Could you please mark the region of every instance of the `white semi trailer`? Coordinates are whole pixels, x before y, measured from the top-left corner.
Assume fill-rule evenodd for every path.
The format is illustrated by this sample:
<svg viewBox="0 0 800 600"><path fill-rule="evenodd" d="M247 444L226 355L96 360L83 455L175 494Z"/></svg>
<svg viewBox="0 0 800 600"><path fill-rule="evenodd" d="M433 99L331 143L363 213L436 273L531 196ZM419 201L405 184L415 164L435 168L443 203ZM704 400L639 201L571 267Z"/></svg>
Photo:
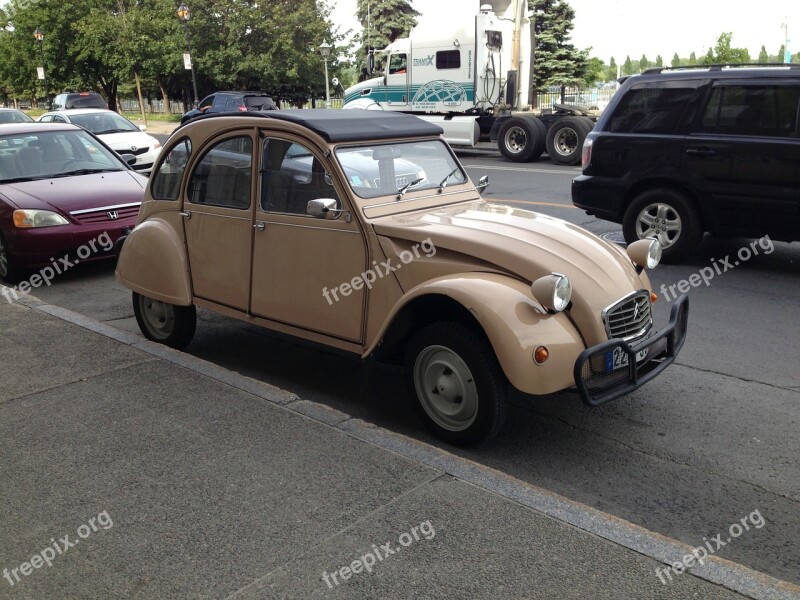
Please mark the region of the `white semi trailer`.
<svg viewBox="0 0 800 600"><path fill-rule="evenodd" d="M386 54L384 75L360 82L345 91L345 109L379 104L383 109L411 113L441 126L448 142L454 146L475 146L480 140L496 143L503 156L514 162L534 161L546 150L553 161L567 165L579 163L583 141L594 125L594 119L578 107L557 104L552 114L536 114L530 110L528 95L531 65L531 29L526 0L513 0L501 15L496 14L488 4L481 5L478 15L459 13L444 21L422 18L407 38L397 39L382 51ZM372 70L373 59L369 56L368 70Z"/></svg>

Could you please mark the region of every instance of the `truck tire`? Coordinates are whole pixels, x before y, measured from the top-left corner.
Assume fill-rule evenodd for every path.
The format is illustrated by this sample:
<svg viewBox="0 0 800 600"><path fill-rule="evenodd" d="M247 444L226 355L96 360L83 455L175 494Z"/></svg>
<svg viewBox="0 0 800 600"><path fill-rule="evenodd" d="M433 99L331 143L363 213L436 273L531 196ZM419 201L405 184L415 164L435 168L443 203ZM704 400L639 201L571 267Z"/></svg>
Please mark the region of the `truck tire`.
<svg viewBox="0 0 800 600"><path fill-rule="evenodd" d="M547 132L546 139L546 148L549 156L553 162L563 165L575 165L580 163L583 143L587 135L594 128L594 123L586 117L568 116L560 119L553 123Z"/></svg>
<svg viewBox="0 0 800 600"><path fill-rule="evenodd" d="M526 162L538 158L544 150L545 144L546 129L543 123L534 117L512 117L501 127L498 139L498 147L501 154L508 160L515 162Z"/></svg>
<svg viewBox="0 0 800 600"><path fill-rule="evenodd" d="M623 230L625 241L629 244L640 239L652 237L658 239L662 247L662 263L676 263L696 252L700 246L704 231L701 216L690 198L678 190L667 188L654 188L639 194L626 208L623 220Z"/></svg>

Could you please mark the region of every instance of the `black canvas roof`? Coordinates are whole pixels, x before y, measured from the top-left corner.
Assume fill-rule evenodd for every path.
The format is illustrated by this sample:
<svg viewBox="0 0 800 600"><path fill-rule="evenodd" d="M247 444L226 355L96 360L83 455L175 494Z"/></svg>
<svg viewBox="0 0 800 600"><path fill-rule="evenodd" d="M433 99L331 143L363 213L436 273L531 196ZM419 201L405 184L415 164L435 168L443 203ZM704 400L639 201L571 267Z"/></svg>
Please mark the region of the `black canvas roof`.
<svg viewBox="0 0 800 600"><path fill-rule="evenodd" d="M412 136L439 136L443 130L438 126L413 116L395 112L359 109L288 109L263 112L234 113L238 116L260 116L302 124L321 136L329 142L340 142L382 138L398 138Z"/></svg>

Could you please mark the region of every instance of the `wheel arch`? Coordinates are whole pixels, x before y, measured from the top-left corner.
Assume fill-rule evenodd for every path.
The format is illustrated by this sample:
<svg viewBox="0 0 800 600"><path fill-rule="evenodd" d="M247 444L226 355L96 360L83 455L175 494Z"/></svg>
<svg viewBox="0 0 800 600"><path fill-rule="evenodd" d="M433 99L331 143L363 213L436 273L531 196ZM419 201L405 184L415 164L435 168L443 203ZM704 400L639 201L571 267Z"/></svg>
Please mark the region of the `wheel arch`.
<svg viewBox="0 0 800 600"><path fill-rule="evenodd" d="M179 306L187 306L192 304L192 288L190 279L188 258L183 240L179 239L171 225L159 218L150 218L137 226L126 238L121 249L115 272L116 279L128 289L150 298Z"/></svg>
<svg viewBox="0 0 800 600"><path fill-rule="evenodd" d="M409 291L391 310L383 327L363 354L365 358L373 353L389 360L402 357L407 344L415 332L433 322L447 320L468 324L477 328L487 339L503 372L514 387L526 393L545 394L571 387L574 383L572 372L575 360L585 347L579 332L564 313L548 315L533 298L528 284L501 274L469 273L441 277L424 283ZM532 357L533 351L541 343L551 350L551 359L544 365L535 364Z"/></svg>

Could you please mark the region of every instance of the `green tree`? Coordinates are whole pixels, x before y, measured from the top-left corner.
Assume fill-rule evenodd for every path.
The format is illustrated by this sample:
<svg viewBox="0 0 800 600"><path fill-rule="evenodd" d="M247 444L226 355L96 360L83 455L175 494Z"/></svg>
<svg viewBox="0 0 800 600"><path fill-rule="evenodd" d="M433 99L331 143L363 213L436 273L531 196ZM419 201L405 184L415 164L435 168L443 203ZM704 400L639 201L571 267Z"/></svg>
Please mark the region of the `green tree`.
<svg viewBox="0 0 800 600"><path fill-rule="evenodd" d="M408 37L411 30L416 24L420 13L413 8L408 0L357 0L357 9L356 16L363 28L357 42L359 46L357 53L356 64L358 70L364 74L368 54L370 49L383 49L398 38ZM383 63L384 57L376 53L375 58L376 69Z"/></svg>
<svg viewBox="0 0 800 600"><path fill-rule="evenodd" d="M606 77L605 77L607 81L612 81L617 79L618 73L618 67L614 57L613 56L610 58L610 62L606 70Z"/></svg>
<svg viewBox="0 0 800 600"><path fill-rule="evenodd" d="M690 55L688 64L691 66L695 65L699 64L698 63L695 52L692 52Z"/></svg>
<svg viewBox="0 0 800 600"><path fill-rule="evenodd" d="M659 67L663 67L664 65L663 57L660 54L656 56L655 62L655 66Z"/></svg>
<svg viewBox="0 0 800 600"><path fill-rule="evenodd" d="M584 76L583 83L588 87L592 87L598 82L604 79L607 67L600 58L593 57L588 59L587 64L586 73Z"/></svg>
<svg viewBox="0 0 800 600"><path fill-rule="evenodd" d="M633 62L628 54L624 63L623 62L622 73L624 75L630 75L634 74L635 70L634 71Z"/></svg>
<svg viewBox="0 0 800 600"><path fill-rule="evenodd" d="M759 55L758 60L759 63L768 63L770 60L769 54L768 54L764 45L762 45Z"/></svg>
<svg viewBox="0 0 800 600"><path fill-rule="evenodd" d="M528 0L528 8L533 13L535 42L534 55L535 59L532 86L534 90L543 91L552 86L562 87L562 97L564 87L578 84L585 78L589 65L588 51L576 49L569 41L571 32L574 26L575 11L563 0Z"/></svg>
<svg viewBox="0 0 800 600"><path fill-rule="evenodd" d="M742 48L735 48L731 47L732 33L728 32L723 32L719 37L714 47L709 49L704 59L705 64L747 63L751 62L748 49Z"/></svg>
<svg viewBox="0 0 800 600"><path fill-rule="evenodd" d="M679 56L676 51L671 61L671 66L673 67L677 67L681 65L681 60Z"/></svg>

